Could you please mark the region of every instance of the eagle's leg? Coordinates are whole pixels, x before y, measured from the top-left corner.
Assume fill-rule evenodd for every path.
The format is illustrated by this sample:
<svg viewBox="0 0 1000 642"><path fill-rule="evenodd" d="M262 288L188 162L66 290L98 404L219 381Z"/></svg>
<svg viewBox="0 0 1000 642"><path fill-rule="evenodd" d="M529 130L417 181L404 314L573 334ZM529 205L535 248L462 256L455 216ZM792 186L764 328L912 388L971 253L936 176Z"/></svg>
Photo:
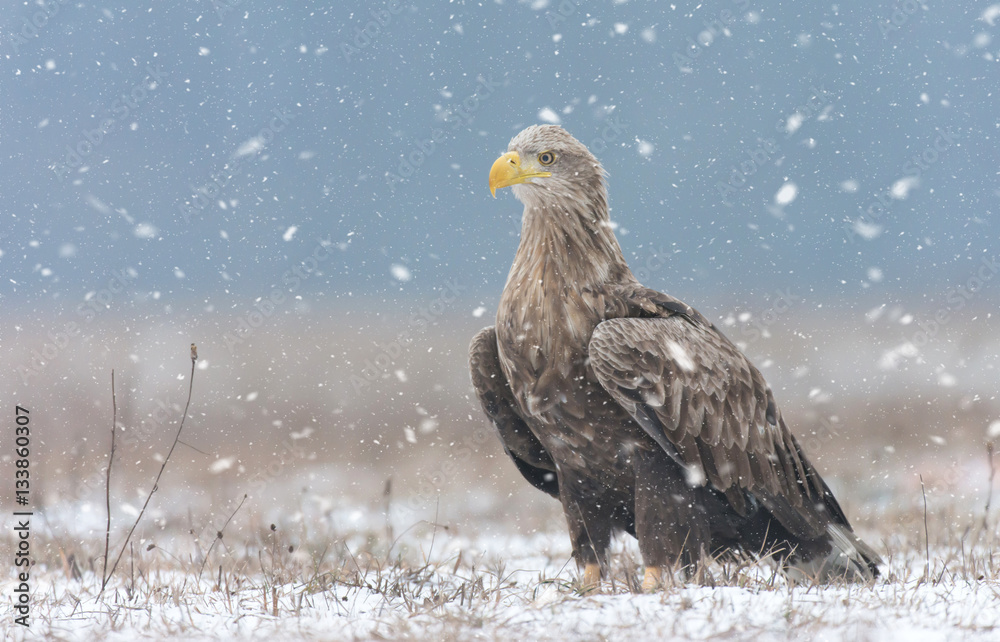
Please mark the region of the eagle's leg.
<svg viewBox="0 0 1000 642"><path fill-rule="evenodd" d="M610 546L613 523L613 503L605 498L604 493L595 480L566 471L565 467L559 467L557 476L560 490L560 495L567 521L573 548L573 555L579 565L584 567L583 590L590 591L599 588L601 578L607 574L608 562L608 550Z"/></svg>
<svg viewBox="0 0 1000 642"><path fill-rule="evenodd" d="M662 582L662 569L678 562L689 574L700 559L701 549L710 542L710 531L707 517L697 501L696 491L686 483L684 471L657 446L651 446L647 449L637 449L635 456L635 527L640 551L646 568L643 581L643 590L651 590Z"/></svg>

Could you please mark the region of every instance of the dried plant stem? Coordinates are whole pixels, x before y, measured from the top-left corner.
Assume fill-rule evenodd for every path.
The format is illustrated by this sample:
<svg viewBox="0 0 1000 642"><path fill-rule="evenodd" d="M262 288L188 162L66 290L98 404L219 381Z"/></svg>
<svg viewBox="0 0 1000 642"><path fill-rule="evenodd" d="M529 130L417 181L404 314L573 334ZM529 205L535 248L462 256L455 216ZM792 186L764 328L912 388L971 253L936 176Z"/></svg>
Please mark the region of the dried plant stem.
<svg viewBox="0 0 1000 642"><path fill-rule="evenodd" d="M390 476L386 481L384 486L383 493L385 517L385 525L387 541L392 542L394 541L394 537L391 519L392 484L392 477Z"/></svg>
<svg viewBox="0 0 1000 642"><path fill-rule="evenodd" d="M989 533L989 512L991 507L992 501L995 473L994 456L994 445L990 440L986 445L989 469L989 474L988 491L984 509L983 519L981 527L983 533Z"/></svg>
<svg viewBox="0 0 1000 642"><path fill-rule="evenodd" d="M921 475L919 475L923 500L923 514L925 541L925 572L924 576L926 580L929 580L930 567L929 544L929 535L927 509L927 503L924 482Z"/></svg>
<svg viewBox="0 0 1000 642"><path fill-rule="evenodd" d="M111 370L111 381L113 408L113 417L111 435L111 445L106 475L106 507L107 515L105 544L103 560L101 592L103 592L108 580L107 567L109 554L111 517L110 498L111 471L116 448L116 435L117 411L115 387L114 370Z"/></svg>
<svg viewBox="0 0 1000 642"><path fill-rule="evenodd" d="M132 536L143 516L153 495L157 489L159 481L172 454L179 441L188 412L193 391L193 381L197 356L195 344L191 344L191 371L189 379L189 391L187 400L179 427L174 440L163 462L140 512L128 533L118 556L105 582L107 582L114 573L120 561L125 550L128 546Z"/></svg>
<svg viewBox="0 0 1000 642"><path fill-rule="evenodd" d="M213 541L210 547L206 553L197 578L200 578L212 551L217 543L222 540L224 531L230 522L243 505L249 496L245 493L242 500L217 533L216 537ZM221 573L221 565L220 567L220 575Z"/></svg>

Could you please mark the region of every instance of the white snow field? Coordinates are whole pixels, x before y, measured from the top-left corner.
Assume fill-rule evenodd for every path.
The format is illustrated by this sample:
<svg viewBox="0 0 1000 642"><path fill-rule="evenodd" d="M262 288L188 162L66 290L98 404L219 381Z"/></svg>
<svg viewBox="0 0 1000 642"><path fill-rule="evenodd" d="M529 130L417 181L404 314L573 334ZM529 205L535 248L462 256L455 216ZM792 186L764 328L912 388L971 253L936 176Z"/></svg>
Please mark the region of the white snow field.
<svg viewBox="0 0 1000 642"><path fill-rule="evenodd" d="M75 541L56 542L40 531L39 539L59 553L33 567L30 628L14 625L11 598L16 584L8 577L0 587L4 596L1 630L4 640L357 640L380 639L474 640L897 640L996 639L1000 631L1000 576L994 551L996 539L971 523L968 530L943 536L931 530L930 575L925 575L926 556L922 538L922 506L909 513L882 516L898 528L859 529L886 557L882 577L872 585L791 585L769 562L712 564L704 576L691 581L676 572L669 585L650 595L636 590L641 568L634 541L618 541L613 559L613 575L598 595L581 595L558 509L552 501L528 521L551 522L553 531L519 534L520 526L487 519L480 535L466 533L476 527L473 517L450 524L418 521L400 535L385 530L384 511L357 506L332 509L325 517L300 514L286 526L271 527L258 518L230 523L203 565L201 552L213 544L212 534L197 541L184 528L185 516L154 515L158 527L136 541L105 593L99 596L100 560L78 561L65 553L84 546L102 551L102 540L86 541L86 533L103 534L85 519L65 529ZM929 521L938 527L953 513L945 500L930 508ZM54 524L48 532L63 531L65 524ZM516 512L519 503L512 500L506 507ZM351 523L347 531L330 525Z"/></svg>

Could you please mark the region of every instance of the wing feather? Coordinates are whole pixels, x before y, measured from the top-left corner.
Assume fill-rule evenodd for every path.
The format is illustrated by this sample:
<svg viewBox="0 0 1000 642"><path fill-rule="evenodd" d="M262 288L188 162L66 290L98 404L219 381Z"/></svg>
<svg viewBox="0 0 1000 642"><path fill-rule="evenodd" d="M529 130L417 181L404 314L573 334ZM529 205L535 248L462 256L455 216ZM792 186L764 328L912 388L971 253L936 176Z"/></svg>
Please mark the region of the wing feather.
<svg viewBox="0 0 1000 642"><path fill-rule="evenodd" d="M808 485L798 482L809 478L796 449L790 445L791 436L780 417L764 377L733 344L706 322L701 324L679 313L663 317L610 319L599 324L589 344L589 360L599 382L619 404L634 416L640 405L648 416L644 429L659 429L685 464L704 474L706 480L723 493L735 488L752 491L758 488L777 495L788 494L795 507L813 494Z"/></svg>
<svg viewBox="0 0 1000 642"><path fill-rule="evenodd" d="M470 347L470 366L473 385L483 408L497 432L505 451L511 458L523 476L537 488L553 496L558 496L558 484L555 472L555 465L550 455L530 429L518 410L510 387L501 367L495 329L488 326L474 337Z"/></svg>

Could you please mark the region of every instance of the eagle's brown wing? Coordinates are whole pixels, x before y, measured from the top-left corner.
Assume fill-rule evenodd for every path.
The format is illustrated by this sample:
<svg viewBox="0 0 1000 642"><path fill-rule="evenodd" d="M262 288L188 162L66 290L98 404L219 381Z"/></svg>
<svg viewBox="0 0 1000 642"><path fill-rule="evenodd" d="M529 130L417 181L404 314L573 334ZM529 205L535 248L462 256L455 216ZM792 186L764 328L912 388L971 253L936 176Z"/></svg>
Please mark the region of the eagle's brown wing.
<svg viewBox="0 0 1000 642"><path fill-rule="evenodd" d="M470 366L473 385L482 407L494 426L505 450L525 478L537 488L555 497L559 494L555 465L550 455L531 431L519 413L506 377L503 372L500 363L495 328L489 327L477 333L470 346Z"/></svg>
<svg viewBox="0 0 1000 642"><path fill-rule="evenodd" d="M688 305L655 291L635 287L620 291L632 318L616 318L599 323L589 344L590 364L602 386L674 460L686 467L691 484L707 483L724 493L736 512L746 514L749 496L763 504L787 528L803 537L820 537L829 522L848 524L839 505L807 459L783 421L766 380L737 347Z"/></svg>

